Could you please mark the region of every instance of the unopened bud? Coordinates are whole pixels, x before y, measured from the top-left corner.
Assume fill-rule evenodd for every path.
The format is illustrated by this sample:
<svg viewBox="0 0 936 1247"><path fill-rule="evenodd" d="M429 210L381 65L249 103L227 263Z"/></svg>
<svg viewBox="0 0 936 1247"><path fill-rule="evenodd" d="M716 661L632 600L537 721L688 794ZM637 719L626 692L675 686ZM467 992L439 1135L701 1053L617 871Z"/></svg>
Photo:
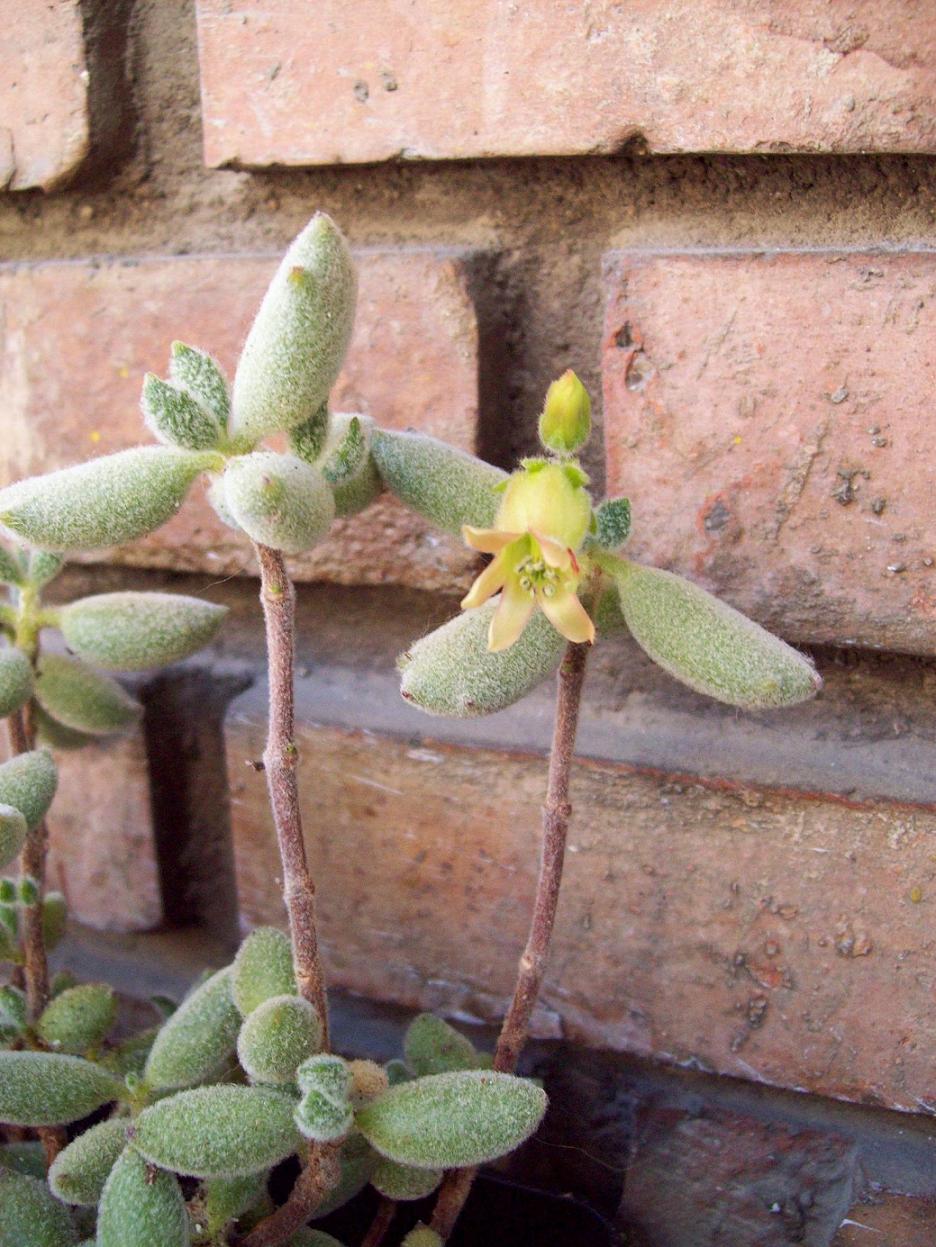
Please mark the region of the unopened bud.
<svg viewBox="0 0 936 1247"><path fill-rule="evenodd" d="M546 448L563 454L576 451L588 440L591 428L591 402L587 390L574 372L570 369L550 385L539 423L539 435L542 443Z"/></svg>

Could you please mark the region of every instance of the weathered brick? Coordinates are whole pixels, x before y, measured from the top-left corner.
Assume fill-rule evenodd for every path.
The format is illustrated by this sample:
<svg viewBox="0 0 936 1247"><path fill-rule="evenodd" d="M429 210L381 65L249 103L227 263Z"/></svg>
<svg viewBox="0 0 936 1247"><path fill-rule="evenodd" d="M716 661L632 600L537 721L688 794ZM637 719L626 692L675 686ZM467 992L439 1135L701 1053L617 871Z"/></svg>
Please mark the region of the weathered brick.
<svg viewBox="0 0 936 1247"><path fill-rule="evenodd" d="M832 1247L891 1247L922 1247L936 1240L936 1204L930 1201L886 1193L875 1197L869 1197L849 1210L832 1242Z"/></svg>
<svg viewBox="0 0 936 1247"><path fill-rule="evenodd" d="M75 752L56 752L60 786L49 816L50 843L49 886L61 890L68 900L70 917L96 929L126 932L152 929L160 923L162 911L152 823L148 769L142 731L131 736L85 747Z"/></svg>
<svg viewBox="0 0 936 1247"><path fill-rule="evenodd" d="M82 23L79 0L59 0L55 3L19 3L15 0L0 0L0 27L4 32L4 48L0 71L0 189L18 190L39 187L48 191L68 180L86 158L90 144L88 97L88 75L83 44Z"/></svg>
<svg viewBox="0 0 936 1247"><path fill-rule="evenodd" d="M278 261L275 256L178 258L27 265L0 270L3 375L0 384L6 435L0 451L0 480L6 482L151 439L139 415L139 395L144 371L165 373L170 342L177 337L211 351L232 374L247 329ZM357 325L347 364L334 393L335 410L363 411L390 428L416 427L473 450L477 419L477 329L462 259L418 250L410 252L366 252L361 258L361 290ZM291 562L298 579L450 588L467 580L476 558L457 541L440 536L392 500L382 499L361 517L337 521L325 545ZM131 564L232 574L253 566L249 544L218 521L198 486L178 516L143 542L92 557Z"/></svg>
<svg viewBox="0 0 936 1247"><path fill-rule="evenodd" d="M653 152L936 151L936 34L927 5L897 0L883 6L868 0L801 0L779 7L770 0L681 0L673 5L647 0L622 6L609 0L582 6L559 0L524 6L505 0L462 0L441 7L427 0L362 0L350 10L338 0L283 0L262 6L197 0L206 162L210 165L302 165L402 159L606 153L636 141Z"/></svg>
<svg viewBox="0 0 936 1247"><path fill-rule="evenodd" d="M936 376L936 256L915 253L870 255L826 253L612 255L606 265L608 303L603 352L608 490L632 497L635 521L630 549L635 556L689 575L792 639L932 653L936 642L936 535L932 520L936 467L922 445Z"/></svg>
<svg viewBox="0 0 936 1247"><path fill-rule="evenodd" d="M936 889L932 842L936 821L932 810L860 803L674 777L588 760L576 768L573 793L576 810L556 939L538 1029L579 1041L764 1082L915 1110L933 1098L930 1039L936 1018L929 968L934 946L928 914ZM310 853L318 883L324 947L331 982L364 995L494 1019L510 991L534 885L545 763L529 754L460 747L419 736L414 715L400 725L404 738L314 726L322 707L301 706L300 771ZM256 689L237 702L227 732L241 911L249 923L282 921L277 858L262 778L244 764L263 748L263 689Z"/></svg>

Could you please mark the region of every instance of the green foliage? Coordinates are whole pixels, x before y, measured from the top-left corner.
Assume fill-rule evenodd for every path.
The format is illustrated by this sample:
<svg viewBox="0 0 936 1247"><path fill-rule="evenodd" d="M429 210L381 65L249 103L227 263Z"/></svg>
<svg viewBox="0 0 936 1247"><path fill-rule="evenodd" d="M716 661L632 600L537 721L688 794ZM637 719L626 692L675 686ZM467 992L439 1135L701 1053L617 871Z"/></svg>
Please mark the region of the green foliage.
<svg viewBox="0 0 936 1247"><path fill-rule="evenodd" d="M475 1048L468 1039L442 1019L430 1013L422 1013L412 1020L404 1037L404 1054L407 1066L415 1076L420 1077L476 1067L477 1059Z"/></svg>
<svg viewBox="0 0 936 1247"><path fill-rule="evenodd" d="M560 454L568 454L576 451L588 441L591 429L591 402L587 390L574 372L570 368L549 386L538 427L539 437L544 447Z"/></svg>
<svg viewBox="0 0 936 1247"><path fill-rule="evenodd" d="M791 705L815 695L822 682L809 660L752 621L691 582L669 572L628 562L620 564L615 575L623 616L635 640L658 665L691 688L726 703L749 709L761 709Z"/></svg>
<svg viewBox="0 0 936 1247"><path fill-rule="evenodd" d="M298 554L314 546L327 531L334 517L335 507L333 496L321 473L294 456L262 451L230 460L223 478L225 508L236 522L254 541L289 554Z"/></svg>
<svg viewBox="0 0 936 1247"><path fill-rule="evenodd" d="M67 989L49 1003L37 1021L36 1029L40 1037L51 1049L77 1054L86 1053L101 1043L113 1025L116 1015L116 999L112 989L104 983L87 983Z"/></svg>
<svg viewBox="0 0 936 1247"><path fill-rule="evenodd" d="M0 1144L0 1167L9 1170L44 1180L46 1175L45 1151L42 1143L38 1141L20 1141Z"/></svg>
<svg viewBox="0 0 936 1247"><path fill-rule="evenodd" d="M178 1181L172 1174L150 1168L134 1147L127 1147L112 1168L104 1187L99 1210L97 1230L97 1247L189 1247L191 1241L186 1206Z"/></svg>
<svg viewBox="0 0 936 1247"><path fill-rule="evenodd" d="M617 550L627 541L631 528L631 507L628 499L624 498L604 500L595 510L596 526L595 539L599 545L609 550Z"/></svg>
<svg viewBox="0 0 936 1247"><path fill-rule="evenodd" d="M314 1007L305 999L292 995L271 997L256 1008L243 1023L237 1040L237 1052L241 1065L253 1081L273 1084L293 1082L298 1065L320 1048L322 1036L322 1024Z"/></svg>
<svg viewBox="0 0 936 1247"><path fill-rule="evenodd" d="M352 1199L367 1185L378 1161L377 1155L360 1133L352 1131L342 1144L339 1157L340 1165L340 1175L338 1183L317 1208L315 1214L315 1218L323 1218Z"/></svg>
<svg viewBox="0 0 936 1247"><path fill-rule="evenodd" d="M24 576L23 570L12 553L3 547L0 547L0 583L15 586L19 585L23 582Z"/></svg>
<svg viewBox="0 0 936 1247"><path fill-rule="evenodd" d="M290 941L280 930L270 927L260 927L251 932L242 943L233 963L231 981L233 999L241 1015L246 1018L260 1005L270 997L297 994Z"/></svg>
<svg viewBox="0 0 936 1247"><path fill-rule="evenodd" d="M181 1092L147 1108L139 1116L134 1144L150 1162L180 1174L204 1178L241 1176L268 1169L296 1151L301 1141L293 1120L293 1100L280 1092L267 1088L230 1085L217 1085Z"/></svg>
<svg viewBox="0 0 936 1247"><path fill-rule="evenodd" d="M19 1034L25 1030L27 1019L27 1004L25 994L21 989L13 985L7 984L0 986L0 1028L5 1032Z"/></svg>
<svg viewBox="0 0 936 1247"><path fill-rule="evenodd" d="M219 429L224 430L227 425L230 407L227 383L219 366L211 356L204 352L175 340L171 346L169 370L172 384L192 396L205 410L213 416Z"/></svg>
<svg viewBox="0 0 936 1247"><path fill-rule="evenodd" d="M64 936L67 926L67 903L64 895L57 891L52 891L45 894L43 901L43 937L47 951L53 951Z"/></svg>
<svg viewBox="0 0 936 1247"><path fill-rule="evenodd" d="M458 536L464 524L487 529L493 525L500 501L497 490L509 478L507 473L467 453L426 435L374 428L371 453L386 487L406 504L438 528Z"/></svg>
<svg viewBox="0 0 936 1247"><path fill-rule="evenodd" d="M18 649L11 647L0 651L0 718L6 718L24 706L33 694L33 675L31 663L24 653Z"/></svg>
<svg viewBox="0 0 936 1247"><path fill-rule="evenodd" d="M146 424L158 440L166 444L196 451L209 449L216 446L222 434L215 417L187 392L158 378L155 374L149 373L145 376L141 399L141 407Z"/></svg>
<svg viewBox="0 0 936 1247"><path fill-rule="evenodd" d="M383 490L383 484L371 454L371 446L374 424L367 416L336 413L331 416L328 441L323 451L321 470L334 495L336 514L342 516L357 514L372 502Z"/></svg>
<svg viewBox="0 0 936 1247"><path fill-rule="evenodd" d="M81 658L107 670L134 671L178 661L190 656L214 638L227 612L227 608L189 596L154 592L128 592L102 594L80 599L62 608L59 613L59 624L67 646Z"/></svg>
<svg viewBox="0 0 936 1247"><path fill-rule="evenodd" d="M443 1247L444 1240L436 1232L426 1225L419 1223L403 1239L401 1247Z"/></svg>
<svg viewBox="0 0 936 1247"><path fill-rule="evenodd" d="M121 1090L119 1083L104 1069L79 1057L56 1053L24 1051L0 1051L0 1122L11 1125L34 1126L66 1124L86 1116L108 1102L118 1098Z"/></svg>
<svg viewBox="0 0 936 1247"><path fill-rule="evenodd" d="M383 1157L378 1164L371 1178L372 1185L385 1197L398 1201L416 1200L427 1197L439 1184L445 1172L441 1169L416 1168L400 1164Z"/></svg>
<svg viewBox="0 0 936 1247"><path fill-rule="evenodd" d="M27 565L27 580L34 588L41 589L57 577L64 567L66 560L62 555L48 551L40 550L32 550L29 555Z"/></svg>
<svg viewBox="0 0 936 1247"><path fill-rule="evenodd" d="M26 839L27 833L26 819L20 810L10 805L0 803L0 869L4 868L16 859Z"/></svg>
<svg viewBox="0 0 936 1247"><path fill-rule="evenodd" d="M159 1029L158 1027L150 1027L125 1039L116 1046L107 1050L99 1057L100 1063L117 1076L124 1078L129 1074L142 1077L147 1059Z"/></svg>
<svg viewBox="0 0 936 1247"><path fill-rule="evenodd" d="M412 1076L405 1062L398 1058L393 1058L385 1064L385 1069L387 1076L389 1086L394 1086L410 1080Z"/></svg>
<svg viewBox="0 0 936 1247"><path fill-rule="evenodd" d="M33 708L33 719L38 743L49 748L68 751L78 749L94 742L98 738L88 733L78 732L58 722L35 702Z"/></svg>
<svg viewBox="0 0 936 1247"><path fill-rule="evenodd" d="M150 1051L144 1070L145 1081L155 1090L166 1090L194 1086L217 1074L233 1058L241 1019L231 993L232 970L228 966L211 976L181 1004L178 1010L163 1024Z"/></svg>
<svg viewBox="0 0 936 1247"><path fill-rule="evenodd" d="M348 246L334 222L323 214L316 214L290 247L268 289L246 341L235 375L232 397L231 431L255 439L278 430L288 430L301 424L322 406L337 378L351 337L356 299L356 274Z"/></svg>
<svg viewBox="0 0 936 1247"><path fill-rule="evenodd" d="M331 419L327 402L324 402L315 413L302 423L289 431L289 442L293 453L310 465L317 465L325 447L328 438Z"/></svg>
<svg viewBox="0 0 936 1247"><path fill-rule="evenodd" d="M543 1090L524 1078L482 1070L464 1070L435 1075L398 1085L356 1113L356 1126L378 1152L400 1164L426 1169L464 1167L482 1164L512 1151L536 1130L545 1112L547 1100Z"/></svg>
<svg viewBox="0 0 936 1247"><path fill-rule="evenodd" d="M519 700L557 669L566 643L541 612L533 614L518 640L507 649L494 653L487 650L490 621L500 599L495 598L476 609L464 612L413 644L397 662L402 674L401 695L427 713L462 718L475 717L501 710Z"/></svg>
<svg viewBox="0 0 936 1247"><path fill-rule="evenodd" d="M218 456L211 452L193 452L162 446L146 446L127 450L42 476L30 478L0 490L0 524L40 548L62 552L111 546L137 539L158 528L177 512L197 474L218 465Z"/></svg>
<svg viewBox="0 0 936 1247"><path fill-rule="evenodd" d="M226 1227L254 1205L263 1195L266 1189L267 1172L262 1171L232 1178L214 1178L205 1182L199 1203L199 1221L203 1223L206 1236L213 1239L221 1234Z"/></svg>
<svg viewBox="0 0 936 1247"><path fill-rule="evenodd" d="M36 699L44 710L58 722L70 729L95 736L104 736L125 730L136 723L142 713L142 706L112 678L96 671L80 659L67 655L49 653L40 655L37 664Z"/></svg>
<svg viewBox="0 0 936 1247"><path fill-rule="evenodd" d="M296 1124L304 1137L319 1142L333 1142L344 1138L349 1132L353 1123L353 1112L351 1104L351 1077L348 1065L342 1058L326 1053L306 1059L296 1070L296 1079L303 1096L295 1112Z"/></svg>
<svg viewBox="0 0 936 1247"><path fill-rule="evenodd" d="M48 1181L53 1194L65 1203L86 1206L97 1206L112 1168L126 1146L129 1118L112 1118L94 1125L79 1135L59 1153L49 1170Z"/></svg>
<svg viewBox="0 0 936 1247"><path fill-rule="evenodd" d="M53 799L57 785L57 770L50 754L45 749L19 754L0 766L0 805L11 806L20 811L25 818L29 830L35 829L43 819Z"/></svg>
<svg viewBox="0 0 936 1247"><path fill-rule="evenodd" d="M45 1183L32 1177L0 1169L0 1247L70 1247L78 1241L67 1209L53 1197Z"/></svg>

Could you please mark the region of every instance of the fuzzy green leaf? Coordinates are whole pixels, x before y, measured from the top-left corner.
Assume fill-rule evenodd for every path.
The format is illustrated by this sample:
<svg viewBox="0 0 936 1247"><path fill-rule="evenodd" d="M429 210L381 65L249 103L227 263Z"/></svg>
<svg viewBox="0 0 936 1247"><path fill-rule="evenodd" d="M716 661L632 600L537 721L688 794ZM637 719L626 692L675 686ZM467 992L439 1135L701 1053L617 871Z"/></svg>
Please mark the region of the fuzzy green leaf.
<svg viewBox="0 0 936 1247"><path fill-rule="evenodd" d="M10 647L0 650L0 718L6 718L21 708L32 696L34 682L31 663L24 653L18 649Z"/></svg>
<svg viewBox="0 0 936 1247"><path fill-rule="evenodd" d="M29 830L33 830L43 819L54 797L58 779L56 767L48 751L40 749L18 755L0 766L0 804L20 810L24 816Z"/></svg>
<svg viewBox="0 0 936 1247"><path fill-rule="evenodd" d="M20 810L10 805L0 804L0 869L4 868L16 859L26 839L27 833L27 825L25 817Z"/></svg>
<svg viewBox="0 0 936 1247"><path fill-rule="evenodd" d="M296 1151L301 1141L293 1121L294 1103L288 1096L268 1088L218 1085L181 1092L144 1110L138 1119L134 1145L153 1163L181 1174L204 1178L240 1176L268 1169Z"/></svg>
<svg viewBox="0 0 936 1247"><path fill-rule="evenodd" d="M126 1118L112 1118L94 1125L79 1135L59 1153L49 1170L48 1178L51 1191L63 1202L75 1205L97 1206L108 1176L127 1143L127 1132L131 1122Z"/></svg>
<svg viewBox="0 0 936 1247"><path fill-rule="evenodd" d="M127 1147L112 1168L104 1187L99 1210L97 1230L97 1247L189 1247L191 1240L185 1202L178 1182L172 1174L152 1169L133 1147Z"/></svg>
<svg viewBox="0 0 936 1247"><path fill-rule="evenodd" d="M189 996L163 1025L150 1051L144 1071L145 1080L153 1089L164 1090L193 1086L218 1073L233 1058L241 1019L231 994L231 968L227 967L214 974Z"/></svg>
<svg viewBox="0 0 936 1247"><path fill-rule="evenodd" d="M187 392L209 413L214 417L218 427L222 430L226 428L230 407L227 383L221 368L209 354L175 340L171 346L169 369L171 382L177 387Z"/></svg>
<svg viewBox="0 0 936 1247"><path fill-rule="evenodd" d="M63 893L56 891L50 891L43 897L42 929L47 951L53 951L61 941L65 934L67 926L67 902Z"/></svg>
<svg viewBox="0 0 936 1247"><path fill-rule="evenodd" d="M335 515L334 499L321 473L294 456L264 451L231 459L223 477L225 507L236 522L254 541L289 554L298 554L314 546L327 531Z"/></svg>
<svg viewBox="0 0 936 1247"><path fill-rule="evenodd" d="M36 699L45 711L60 723L73 730L101 737L125 730L135 724L142 713L142 706L112 678L96 671L80 659L66 655L48 653L41 655L37 664Z"/></svg>
<svg viewBox="0 0 936 1247"><path fill-rule="evenodd" d="M497 489L509 478L507 473L467 453L426 435L374 428L371 453L386 487L407 505L444 531L460 536L463 525L487 528L493 525L500 501Z"/></svg>
<svg viewBox="0 0 936 1247"><path fill-rule="evenodd" d="M441 1181L444 1171L439 1169L416 1168L400 1164L386 1158L381 1158L371 1178L371 1184L385 1197L398 1201L416 1200L426 1197L434 1191Z"/></svg>
<svg viewBox="0 0 936 1247"><path fill-rule="evenodd" d="M672 676L699 692L726 703L748 709L763 709L791 705L815 696L822 683L811 661L734 609L686 579L669 572L628 562L623 563L615 576L622 613L633 637L652 659Z"/></svg>
<svg viewBox="0 0 936 1247"><path fill-rule="evenodd" d="M595 539L599 545L609 550L617 550L627 541L631 528L631 507L628 499L623 498L605 500L597 507L595 513L597 528Z"/></svg>
<svg viewBox="0 0 936 1247"><path fill-rule="evenodd" d="M242 1016L247 1017L264 1001L275 996L297 994L290 941L281 931L271 927L260 927L250 933L242 943L233 963L231 986L234 1001Z"/></svg>
<svg viewBox="0 0 936 1247"><path fill-rule="evenodd" d="M0 1122L11 1125L36 1126L65 1124L79 1119L118 1097L121 1087L107 1071L81 1058L64 1054L26 1051L1 1051L0 1056Z"/></svg>
<svg viewBox="0 0 936 1247"><path fill-rule="evenodd" d="M32 550L29 556L27 578L30 584L37 588L44 587L57 577L64 568L66 561L62 555L42 550Z"/></svg>
<svg viewBox="0 0 936 1247"><path fill-rule="evenodd" d="M289 433L289 441L292 452L309 465L317 465L328 441L331 418L327 402L322 404L316 412L301 424L291 429Z"/></svg>
<svg viewBox="0 0 936 1247"><path fill-rule="evenodd" d="M94 735L76 731L60 723L39 706L34 703L33 714L37 742L50 749L70 751L81 748L98 740Z"/></svg>
<svg viewBox="0 0 936 1247"><path fill-rule="evenodd" d="M34 1178L5 1170L0 1171L0 1247L70 1247L78 1241L68 1210L54 1198L45 1183Z"/></svg>
<svg viewBox="0 0 936 1247"><path fill-rule="evenodd" d="M332 490L335 499L336 515L343 516L357 514L372 502L383 490L383 484L370 451L374 425L369 417L335 412L330 421L328 441L322 453L321 471Z"/></svg>
<svg viewBox="0 0 936 1247"><path fill-rule="evenodd" d="M347 1102L351 1088L351 1075L348 1062L338 1055L323 1053L307 1058L296 1070L296 1081L301 1091L315 1090L321 1092L337 1103Z"/></svg>
<svg viewBox="0 0 936 1247"><path fill-rule="evenodd" d="M112 989L104 983L87 983L67 989L53 999L40 1016L36 1025L40 1037L51 1049L78 1054L85 1053L101 1043L113 1025L116 1015L116 999Z"/></svg>
<svg viewBox="0 0 936 1247"><path fill-rule="evenodd" d="M145 423L158 440L168 445L196 451L210 449L217 445L222 433L214 416L188 393L148 372L145 377L141 397L141 407Z"/></svg>
<svg viewBox="0 0 936 1247"><path fill-rule="evenodd" d="M496 653L488 651L488 633L491 618L499 602L498 597L476 609L463 612L435 631L415 642L399 661L402 697L428 713L462 718L475 717L498 711L518 701L557 669L566 643L541 612L535 612L517 641L507 649Z"/></svg>
<svg viewBox="0 0 936 1247"><path fill-rule="evenodd" d="M629 632L621 610L619 595L615 584L600 591L590 610L598 635L603 638L624 635Z"/></svg>
<svg viewBox="0 0 936 1247"><path fill-rule="evenodd" d="M267 999L244 1021L238 1037L237 1052L241 1065L254 1082L278 1084L293 1082L298 1065L320 1048L322 1036L322 1024L314 1007L300 996L284 995Z"/></svg>
<svg viewBox="0 0 936 1247"><path fill-rule="evenodd" d="M22 989L10 984L0 985L0 1026L3 1030L19 1033L25 1030L27 1019L27 1004L25 994Z"/></svg>
<svg viewBox="0 0 936 1247"><path fill-rule="evenodd" d="M334 222L323 214L316 214L290 247L268 289L246 341L235 376L232 397L231 432L256 439L278 430L288 430L304 422L323 404L337 378L351 337L356 299L357 278L348 246Z"/></svg>
<svg viewBox="0 0 936 1247"><path fill-rule="evenodd" d="M22 584L25 578L23 571L13 554L0 546L0 583L14 586Z"/></svg>
<svg viewBox="0 0 936 1247"><path fill-rule="evenodd" d="M399 1163L425 1169L465 1167L482 1164L512 1151L536 1130L545 1112L547 1101L544 1091L528 1080L482 1070L469 1070L439 1074L393 1087L358 1112L355 1124L379 1153Z"/></svg>
<svg viewBox="0 0 936 1247"><path fill-rule="evenodd" d="M46 1166L44 1146L41 1142L31 1140L0 1144L0 1168L45 1180Z"/></svg>
<svg viewBox="0 0 936 1247"><path fill-rule="evenodd" d="M360 1133L353 1131L342 1144L339 1158L340 1164L340 1177L337 1185L325 1198L317 1208L315 1214L316 1218L323 1218L350 1201L366 1186L378 1162L378 1156Z"/></svg>
<svg viewBox="0 0 936 1247"><path fill-rule="evenodd" d="M404 1037L404 1053L407 1065L414 1075L420 1077L456 1070L476 1068L476 1050L470 1041L441 1018L429 1013L422 1013L412 1020Z"/></svg>
<svg viewBox="0 0 936 1247"><path fill-rule="evenodd" d="M327 1053L307 1058L296 1070L296 1080L303 1095L295 1113L295 1121L304 1137L320 1142L334 1142L347 1135L353 1123L353 1112L350 1099L352 1086L350 1071L346 1062L339 1057Z"/></svg>
<svg viewBox="0 0 936 1247"><path fill-rule="evenodd" d="M134 671L179 661L195 653L215 637L228 609L194 597L166 593L125 591L97 595L77 600L60 610L59 624L67 645L81 658L107 670Z"/></svg>
<svg viewBox="0 0 936 1247"><path fill-rule="evenodd" d="M214 1178L206 1181L200 1198L199 1221L203 1223L206 1236L212 1239L218 1238L228 1226L257 1202L266 1191L267 1175L266 1170L232 1178Z"/></svg>

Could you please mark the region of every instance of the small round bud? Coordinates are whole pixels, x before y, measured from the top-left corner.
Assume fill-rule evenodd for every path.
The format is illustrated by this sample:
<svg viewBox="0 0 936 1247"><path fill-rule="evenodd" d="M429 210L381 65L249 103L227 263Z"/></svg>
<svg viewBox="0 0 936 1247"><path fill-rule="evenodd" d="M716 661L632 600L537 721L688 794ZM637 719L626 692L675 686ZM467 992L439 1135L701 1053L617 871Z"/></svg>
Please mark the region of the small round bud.
<svg viewBox="0 0 936 1247"><path fill-rule="evenodd" d="M348 1063L348 1068L351 1078L350 1096L352 1105L355 1109L387 1090L390 1084L386 1070L371 1060L353 1060Z"/></svg>
<svg viewBox="0 0 936 1247"><path fill-rule="evenodd" d="M550 385L539 423L539 434L542 444L548 449L563 454L575 452L587 441L591 430L591 402L587 390L574 372L570 369Z"/></svg>

